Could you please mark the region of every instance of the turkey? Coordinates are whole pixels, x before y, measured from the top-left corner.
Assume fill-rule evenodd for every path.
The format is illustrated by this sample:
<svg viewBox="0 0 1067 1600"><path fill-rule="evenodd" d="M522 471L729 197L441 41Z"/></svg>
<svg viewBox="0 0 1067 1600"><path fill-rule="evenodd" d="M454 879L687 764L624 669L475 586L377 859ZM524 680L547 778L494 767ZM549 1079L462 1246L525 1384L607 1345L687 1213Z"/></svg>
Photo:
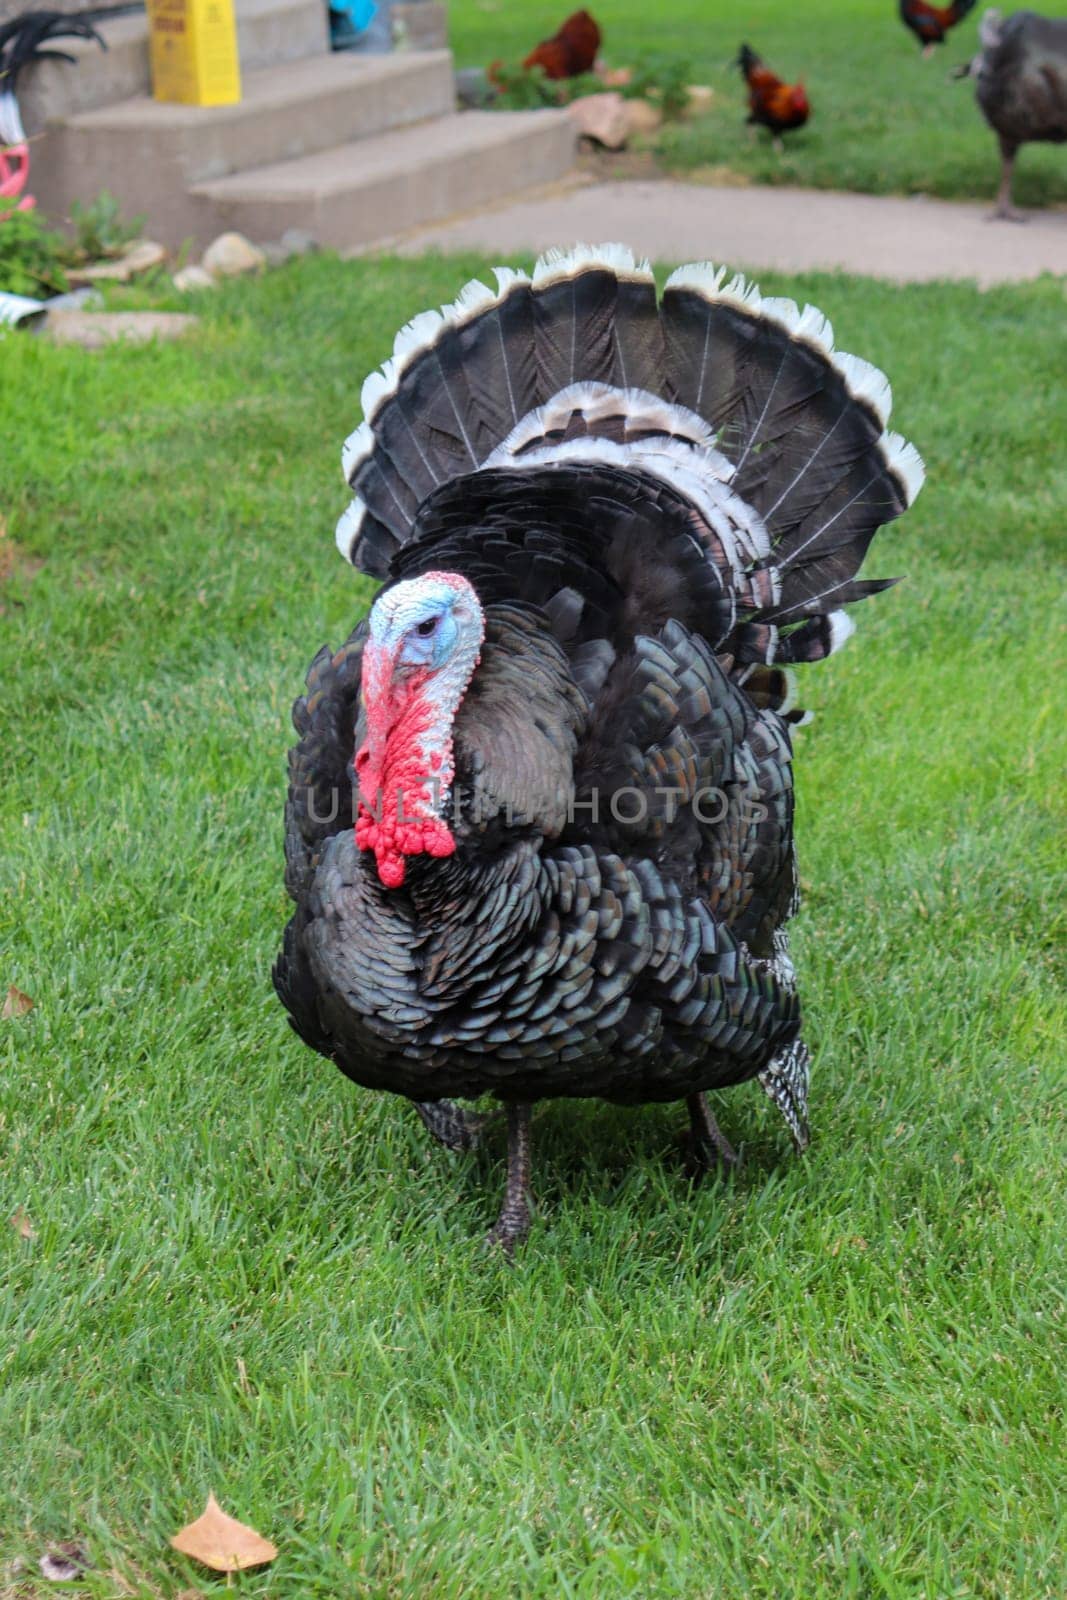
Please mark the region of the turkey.
<svg viewBox="0 0 1067 1600"><path fill-rule="evenodd" d="M1067 19L1050 19L1029 11L1019 11L1004 19L997 10L986 11L980 23L980 52L956 75L976 78L976 98L986 120L998 135L1002 160L1002 173L994 213L995 218L1014 219L1011 203L1014 164L1020 144L1032 141L1067 142Z"/></svg>
<svg viewBox="0 0 1067 1600"><path fill-rule="evenodd" d="M785 925L796 904L793 822L791 665L823 659L852 631L844 607L889 585L856 576L874 532L912 503L924 472L914 448L886 428L891 395L884 375L862 359L836 351L828 320L703 263L678 269L658 302L652 271L619 245L547 253L527 276L497 268L494 288L472 281L451 305L418 316L398 333L392 358L363 384L364 421L344 446L344 472L356 495L336 530L342 555L384 583L367 616L338 651L319 650L297 704L286 817L286 884L295 904L273 980L298 1034L360 1085L408 1097L440 1140L464 1148L477 1138L484 1116L453 1103L488 1095L503 1105L509 1146L505 1201L490 1238L510 1252L530 1227L530 1106L547 1097L597 1097L620 1104L686 1101L691 1155L707 1164L735 1160L705 1094L756 1078L780 1108L799 1148L806 1144L808 1067Z"/></svg>

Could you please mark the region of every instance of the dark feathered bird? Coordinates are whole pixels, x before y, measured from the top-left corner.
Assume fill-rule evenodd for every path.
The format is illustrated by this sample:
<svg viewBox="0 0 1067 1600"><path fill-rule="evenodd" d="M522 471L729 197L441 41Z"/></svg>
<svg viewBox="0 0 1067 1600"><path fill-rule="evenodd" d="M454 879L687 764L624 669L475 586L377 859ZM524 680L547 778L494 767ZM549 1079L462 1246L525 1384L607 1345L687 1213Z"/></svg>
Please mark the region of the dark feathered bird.
<svg viewBox="0 0 1067 1600"><path fill-rule="evenodd" d="M740 69L749 91L749 112L747 123L766 127L773 134L777 147L781 148L781 133L804 126L810 115L810 106L803 83L789 84L777 77L747 44L742 44L736 64Z"/></svg>
<svg viewBox="0 0 1067 1600"><path fill-rule="evenodd" d="M1014 217L1011 207L1013 169L1019 146L1026 142L1067 142L1067 19L1049 19L1030 11L1019 11L1004 19L996 9L985 12L980 23L980 52L958 75L976 78L976 99L987 121L998 136L1002 160L1002 171L994 215L999 218Z"/></svg>
<svg viewBox="0 0 1067 1600"><path fill-rule="evenodd" d="M923 49L924 56L932 53L936 45L943 43L948 32L961 21L973 10L977 0L955 0L947 6L932 5L925 0L900 0L900 16L905 25L914 33Z"/></svg>
<svg viewBox="0 0 1067 1600"><path fill-rule="evenodd" d="M508 1194L493 1237L510 1247L528 1228L529 1106L544 1097L597 1097L620 1103L686 1100L698 1156L731 1159L704 1094L757 1077L804 1145L808 1067L784 926L795 902L789 665L826 657L852 629L843 607L885 586L856 576L875 529L907 508L923 477L916 452L886 428L890 386L873 366L835 350L826 318L698 264L674 272L658 305L652 273L618 245L542 257L532 277L498 269L496 288L470 283L452 306L418 317L398 334L392 359L363 385L364 422L344 449L345 473L357 496L337 529L343 555L385 583L369 614L339 651L320 650L296 707L286 824L287 884L296 906L273 977L299 1035L360 1084L410 1097L439 1138L463 1146L478 1128L450 1098L493 1095L506 1106L509 1136Z"/></svg>
<svg viewBox="0 0 1067 1600"><path fill-rule="evenodd" d="M586 10L580 10L567 17L552 37L539 43L523 62L524 69L540 66L548 79L559 80L579 76L592 71L601 42L601 31L594 18Z"/></svg>

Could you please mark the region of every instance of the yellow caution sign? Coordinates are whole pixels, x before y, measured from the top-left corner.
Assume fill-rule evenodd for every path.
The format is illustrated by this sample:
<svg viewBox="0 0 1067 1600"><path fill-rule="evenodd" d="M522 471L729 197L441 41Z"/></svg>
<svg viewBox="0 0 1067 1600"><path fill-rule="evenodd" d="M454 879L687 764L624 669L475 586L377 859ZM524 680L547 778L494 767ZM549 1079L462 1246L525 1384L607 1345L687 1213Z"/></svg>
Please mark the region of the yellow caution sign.
<svg viewBox="0 0 1067 1600"><path fill-rule="evenodd" d="M233 0L147 0L153 92L155 100L205 106L218 106L238 103L242 95Z"/></svg>

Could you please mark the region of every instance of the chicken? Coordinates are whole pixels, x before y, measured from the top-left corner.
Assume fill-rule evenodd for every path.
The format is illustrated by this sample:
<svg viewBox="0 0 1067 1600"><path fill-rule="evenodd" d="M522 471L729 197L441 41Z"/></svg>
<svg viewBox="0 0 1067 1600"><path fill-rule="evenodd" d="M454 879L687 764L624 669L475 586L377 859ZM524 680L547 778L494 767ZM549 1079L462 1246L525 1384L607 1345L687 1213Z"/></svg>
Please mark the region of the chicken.
<svg viewBox="0 0 1067 1600"><path fill-rule="evenodd" d="M782 148L780 136L783 132L803 126L809 118L810 107L803 83L799 82L795 85L786 84L767 68L759 56L746 44L742 44L737 62L749 89L749 115L746 122L763 126L771 130L777 150Z"/></svg>
<svg viewBox="0 0 1067 1600"><path fill-rule="evenodd" d="M785 925L795 906L791 726L804 716L792 703L790 666L828 656L852 631L844 607L888 586L856 575L875 530L910 505L924 474L915 450L887 428L890 387L877 368L836 350L827 320L702 263L674 272L658 305L652 272L618 245L542 256L532 276L498 268L495 288L470 282L452 305L418 316L397 335L392 358L363 384L364 421L344 446L344 471L356 495L336 530L343 556L384 583L368 614L338 651L319 650L297 703L286 819L286 883L295 905L273 979L298 1034L360 1085L408 1097L443 1142L466 1148L482 1125L453 1101L491 1095L504 1106L508 1133L507 1195L491 1238L510 1250L529 1228L530 1106L549 1097L598 1097L614 1103L687 1102L692 1156L708 1164L734 1160L705 1094L756 1078L781 1110L799 1148L807 1143L808 1062Z"/></svg>
<svg viewBox="0 0 1067 1600"><path fill-rule="evenodd" d="M1050 19L1029 11L1016 12L1004 19L998 11L990 10L983 15L980 26L980 52L957 76L973 76L976 81L976 99L987 121L998 136L1002 160L1002 174L993 216L1006 220L1017 216L1011 209L1014 162L1020 145L1031 141L1067 142L1067 19Z"/></svg>
<svg viewBox="0 0 1067 1600"><path fill-rule="evenodd" d="M523 61L524 68L541 67L547 78L555 80L575 77L592 71L601 42L601 31L593 17L584 9L570 15L551 38L540 43Z"/></svg>
<svg viewBox="0 0 1067 1600"><path fill-rule="evenodd" d="M945 6L935 6L924 0L900 0L900 15L903 22L916 36L923 49L924 56L932 53L936 45L944 42L947 32L969 14L976 4L976 0L953 0L952 4Z"/></svg>
<svg viewBox="0 0 1067 1600"><path fill-rule="evenodd" d="M106 49L106 43L93 25L93 20L101 13L73 16L60 12L43 10L22 13L0 24L0 220L6 214L2 200L18 200L16 210L28 210L35 204L32 196L23 193L28 180L30 164L29 147L17 101L17 84L20 73L32 62L47 59L77 60L73 55L59 50L41 48L45 43L62 37L94 40Z"/></svg>

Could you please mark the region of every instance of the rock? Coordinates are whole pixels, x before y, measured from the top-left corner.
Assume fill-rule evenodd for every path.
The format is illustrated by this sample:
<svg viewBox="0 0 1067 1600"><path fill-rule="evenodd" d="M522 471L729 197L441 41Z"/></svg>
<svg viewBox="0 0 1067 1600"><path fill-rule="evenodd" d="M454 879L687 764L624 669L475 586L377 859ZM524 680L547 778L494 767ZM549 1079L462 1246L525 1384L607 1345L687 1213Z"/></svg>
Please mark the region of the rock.
<svg viewBox="0 0 1067 1600"><path fill-rule="evenodd" d="M688 87L687 113L693 115L700 115L709 111L715 99L715 92L711 87L703 85L692 85Z"/></svg>
<svg viewBox="0 0 1067 1600"><path fill-rule="evenodd" d="M57 344L75 344L89 350L95 350L119 341L145 343L154 339L168 340L180 337L196 325L199 319L184 313L148 312L99 313L77 310L62 310L48 314L45 335Z"/></svg>
<svg viewBox="0 0 1067 1600"><path fill-rule="evenodd" d="M657 130L663 122L663 112L648 100L640 99L624 100L629 135L647 135Z"/></svg>
<svg viewBox="0 0 1067 1600"><path fill-rule="evenodd" d="M290 257L318 252L319 244L315 237L307 231L296 228L285 229L280 241L282 248L286 250Z"/></svg>
<svg viewBox="0 0 1067 1600"><path fill-rule="evenodd" d="M479 109L489 104L495 94L483 68L460 68L454 73L457 101L462 108Z"/></svg>
<svg viewBox="0 0 1067 1600"><path fill-rule="evenodd" d="M629 128L625 100L616 92L608 92L581 97L571 102L567 109L580 134L609 149L620 149L626 144Z"/></svg>
<svg viewBox="0 0 1067 1600"><path fill-rule="evenodd" d="M230 277L261 270L266 264L265 254L240 233L228 232L217 237L204 252L201 263L202 268L213 277Z"/></svg>
<svg viewBox="0 0 1067 1600"><path fill-rule="evenodd" d="M280 241L266 241L259 245L268 266L274 267L281 266L293 258L316 252L319 246L313 235L301 229L291 228L284 232Z"/></svg>
<svg viewBox="0 0 1067 1600"><path fill-rule="evenodd" d="M195 291L214 287L216 280L201 266L193 264L185 267L174 274L172 280L175 288L183 292Z"/></svg>
<svg viewBox="0 0 1067 1600"><path fill-rule="evenodd" d="M164 263L166 259L165 247L152 240L139 240L128 247L121 256L113 260L105 260L69 270L67 275L71 283L75 285L107 281L125 282Z"/></svg>

